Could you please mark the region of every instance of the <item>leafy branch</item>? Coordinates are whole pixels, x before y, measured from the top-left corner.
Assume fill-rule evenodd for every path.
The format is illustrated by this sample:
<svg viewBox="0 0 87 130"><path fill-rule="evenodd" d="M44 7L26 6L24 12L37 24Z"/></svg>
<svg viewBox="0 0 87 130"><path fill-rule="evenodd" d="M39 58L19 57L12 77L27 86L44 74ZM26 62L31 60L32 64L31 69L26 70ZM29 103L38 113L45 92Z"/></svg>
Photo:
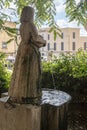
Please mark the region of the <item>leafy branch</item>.
<svg viewBox="0 0 87 130"><path fill-rule="evenodd" d="M74 20L75 20L79 23L77 24L82 24L85 28L87 31L87 0L80 0L80 2L78 3L76 3L76 0L66 0L66 4L65 2L66 6L66 14L68 15L66 15L69 19L70 22Z"/></svg>
<svg viewBox="0 0 87 130"><path fill-rule="evenodd" d="M1 9L5 8L10 9L15 13L13 14L17 14L18 19L19 18L22 10L24 6L30 5L30 6L34 7L35 11L35 24L36 24L38 28L42 26L45 22L49 27L53 28L51 30L53 31L55 36L54 35L54 40L58 34L59 36L60 34L60 30L58 25L57 27L57 25L54 18L56 14L56 10L54 2L54 0L25 0L27 1L23 0L1 0L0 3L0 7ZM6 18L6 20L11 18L5 13L2 13L1 11L1 17L2 15L1 20L4 21L2 20ZM14 3L12 4L16 7L14 8L11 7L11 6L11 3ZM0 23L1 29L3 25L0 21Z"/></svg>

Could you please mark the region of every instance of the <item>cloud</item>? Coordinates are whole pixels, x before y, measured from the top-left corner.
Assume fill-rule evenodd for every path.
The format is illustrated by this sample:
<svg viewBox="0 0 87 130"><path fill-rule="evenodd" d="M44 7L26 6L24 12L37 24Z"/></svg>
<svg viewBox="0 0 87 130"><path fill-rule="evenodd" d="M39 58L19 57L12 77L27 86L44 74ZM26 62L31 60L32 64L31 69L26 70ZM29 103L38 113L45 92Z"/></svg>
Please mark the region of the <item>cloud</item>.
<svg viewBox="0 0 87 130"><path fill-rule="evenodd" d="M80 4L78 3L82 0L75 0L77 5L78 4Z"/></svg>
<svg viewBox="0 0 87 130"><path fill-rule="evenodd" d="M80 31L80 35L83 36L87 36L87 31L85 29L81 29Z"/></svg>
<svg viewBox="0 0 87 130"><path fill-rule="evenodd" d="M69 23L67 19L59 19L61 20L57 20L57 24L61 27L76 27L74 28L78 27L77 22L76 21L70 22Z"/></svg>
<svg viewBox="0 0 87 130"><path fill-rule="evenodd" d="M60 19L62 20L57 20L57 24L58 24L60 28L64 28L68 27L75 28L80 28L80 35L83 36L87 36L87 32L82 25L79 25L79 27L76 21L70 22L69 23L67 19Z"/></svg>
<svg viewBox="0 0 87 130"><path fill-rule="evenodd" d="M60 13L65 12L65 5L61 4L59 5L61 6L56 6L56 13Z"/></svg>
<svg viewBox="0 0 87 130"><path fill-rule="evenodd" d="M64 0L61 0L61 2L57 0L53 1L55 2L56 8L56 13L66 12L65 11L65 5L64 2L65 4Z"/></svg>
<svg viewBox="0 0 87 130"><path fill-rule="evenodd" d="M80 35L83 36L87 36L87 32L85 28L81 25L80 26Z"/></svg>
<svg viewBox="0 0 87 130"><path fill-rule="evenodd" d="M55 20L56 18L56 21L60 28L70 27L73 28L80 28L80 35L85 36L87 36L87 33L83 26L81 25L78 26L78 23L75 21L69 22L69 20L70 19L66 18L65 6L64 2L65 4L66 0L60 0L62 1L57 0L53 0L55 1L56 9L56 15L57 13ZM78 4L80 1L81 0L76 0L76 4Z"/></svg>

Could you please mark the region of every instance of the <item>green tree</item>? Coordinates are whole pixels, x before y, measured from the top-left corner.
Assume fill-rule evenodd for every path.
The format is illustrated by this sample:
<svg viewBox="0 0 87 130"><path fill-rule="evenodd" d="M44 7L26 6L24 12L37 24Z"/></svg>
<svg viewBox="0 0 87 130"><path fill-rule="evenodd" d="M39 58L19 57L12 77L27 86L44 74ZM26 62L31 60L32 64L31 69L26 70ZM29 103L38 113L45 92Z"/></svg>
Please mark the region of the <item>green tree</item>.
<svg viewBox="0 0 87 130"><path fill-rule="evenodd" d="M12 11L12 15L16 15L16 16L18 19L21 13L22 8L27 5L29 5L33 7L34 7L35 11L35 22L37 25L39 27L45 23L51 27L51 30L49 30L54 32L54 37L55 39L57 34L60 35L60 30L58 25L56 24L55 19L56 11L55 4L55 0L0 0L0 29L3 29L9 31L7 32L11 32L11 34L16 31L15 29L13 30L5 27L4 24L3 20L7 20L11 18L10 16L3 11L3 9L10 9L8 10ZM69 17L70 21L76 20L78 23L79 24L81 23L86 29L87 31L87 0L79 0L81 1L77 3L77 1L75 0L66 0L65 5L66 3L66 13L67 15L65 16ZM13 7L14 5L14 9Z"/></svg>
<svg viewBox="0 0 87 130"><path fill-rule="evenodd" d="M85 28L87 31L87 0L80 0L77 4L77 1L75 0L66 0L66 11L67 17L68 17L70 22L74 20L75 20L79 23L77 24L82 24Z"/></svg>
<svg viewBox="0 0 87 130"><path fill-rule="evenodd" d="M30 6L34 7L35 11L35 23L37 26L38 27L39 27L45 23L51 27L51 30L49 31L54 31L54 34L57 35L57 34L60 35L60 30L58 26L55 21L56 10L54 2L54 0L1 0L0 3L0 9L8 9L13 12L11 13L18 16L16 17L19 17L24 6L30 5ZM0 13L0 29L8 29L4 27L3 19L4 20L10 19L10 16L5 13L4 14L1 10ZM16 7L14 8L10 7L13 5L12 4ZM9 30L7 31L11 31L13 30Z"/></svg>

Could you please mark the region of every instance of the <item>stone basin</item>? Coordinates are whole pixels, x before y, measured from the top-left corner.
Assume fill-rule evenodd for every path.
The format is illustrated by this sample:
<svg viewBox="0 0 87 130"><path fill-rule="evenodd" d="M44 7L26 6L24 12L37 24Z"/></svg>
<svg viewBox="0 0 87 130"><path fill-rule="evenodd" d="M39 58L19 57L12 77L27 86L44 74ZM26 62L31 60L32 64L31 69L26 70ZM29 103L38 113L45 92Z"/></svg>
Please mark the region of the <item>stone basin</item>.
<svg viewBox="0 0 87 130"><path fill-rule="evenodd" d="M42 103L40 104L47 104L55 106L57 106L57 107L62 105L65 104L65 103L70 101L71 100L71 96L65 92L59 90L49 89L43 89L42 94Z"/></svg>
<svg viewBox="0 0 87 130"><path fill-rule="evenodd" d="M66 103L67 101L68 103L71 99L71 96L65 92L59 90L49 89L43 89L42 92L41 104L39 105L47 104L57 107L58 107ZM8 98L9 98L8 93L3 93L2 96L3 98L0 99L0 101L2 101L6 102Z"/></svg>

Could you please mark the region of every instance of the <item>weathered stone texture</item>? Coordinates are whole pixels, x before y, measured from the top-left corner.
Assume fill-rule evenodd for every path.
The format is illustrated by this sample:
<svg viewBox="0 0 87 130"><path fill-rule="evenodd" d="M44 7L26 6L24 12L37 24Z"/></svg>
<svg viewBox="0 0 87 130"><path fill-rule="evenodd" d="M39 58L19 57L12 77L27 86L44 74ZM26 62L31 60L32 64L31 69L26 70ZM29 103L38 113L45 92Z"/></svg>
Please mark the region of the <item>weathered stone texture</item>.
<svg viewBox="0 0 87 130"><path fill-rule="evenodd" d="M67 117L68 107L68 103L65 104L59 107L57 107L49 105L44 105L42 106L41 115L42 115L41 118L41 130L67 130Z"/></svg>
<svg viewBox="0 0 87 130"><path fill-rule="evenodd" d="M0 130L40 130L40 124L41 110L40 106L36 107L38 106L28 105L23 105L17 104L15 108L9 109L5 108L4 104L5 103L0 101Z"/></svg>
<svg viewBox="0 0 87 130"><path fill-rule="evenodd" d="M54 90L53 91L49 89L50 90L43 90L42 93L42 101L41 105L35 106L37 105L21 104L14 104L14 103L12 104L17 106L16 107L11 109L4 108L6 107L5 103L9 97L7 96L6 98L7 93L2 94L3 98L0 98L0 130L67 130L67 120L68 108L69 102L71 98L68 94L65 93L60 91ZM65 97L66 100L59 102L59 97L63 98ZM63 97L61 97L61 94L64 95ZM60 104L61 102L62 104L62 105Z"/></svg>

